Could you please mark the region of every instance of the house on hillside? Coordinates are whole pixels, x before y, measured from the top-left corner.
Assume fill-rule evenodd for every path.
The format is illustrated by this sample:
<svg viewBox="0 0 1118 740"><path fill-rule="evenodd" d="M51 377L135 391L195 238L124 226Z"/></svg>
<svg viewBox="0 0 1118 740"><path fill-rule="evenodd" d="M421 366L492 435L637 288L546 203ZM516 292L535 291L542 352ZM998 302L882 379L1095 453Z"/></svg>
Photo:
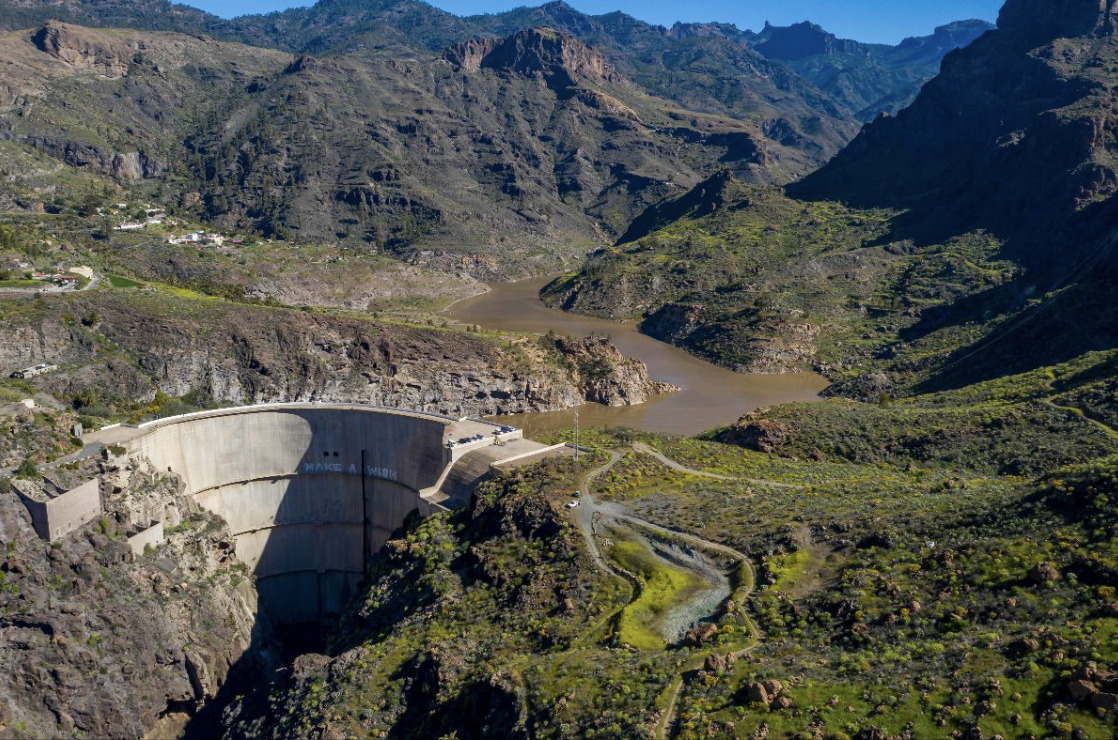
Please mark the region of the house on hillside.
<svg viewBox="0 0 1118 740"><path fill-rule="evenodd" d="M50 372L58 370L58 365L42 363L31 367L13 372L10 377L18 379L30 379L44 374Z"/></svg>

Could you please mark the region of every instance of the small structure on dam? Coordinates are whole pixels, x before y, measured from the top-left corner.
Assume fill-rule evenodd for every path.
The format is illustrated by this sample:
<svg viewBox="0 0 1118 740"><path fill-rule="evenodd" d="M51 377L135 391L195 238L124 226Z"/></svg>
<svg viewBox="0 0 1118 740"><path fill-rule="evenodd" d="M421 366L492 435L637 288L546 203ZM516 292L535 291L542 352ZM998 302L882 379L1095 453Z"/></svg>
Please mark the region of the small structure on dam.
<svg viewBox="0 0 1118 740"><path fill-rule="evenodd" d="M145 458L157 470L178 474L187 494L227 521L235 537L237 556L255 571L261 601L272 619L281 623L301 623L337 617L363 577L368 560L413 511L423 515L466 503L476 483L497 468L527 463L568 450L564 445L549 447L524 439L521 431L480 421L456 420L434 414L378 407L316 404L274 404L218 410L160 420L137 426L121 426L85 436L86 442L123 447L128 455Z"/></svg>

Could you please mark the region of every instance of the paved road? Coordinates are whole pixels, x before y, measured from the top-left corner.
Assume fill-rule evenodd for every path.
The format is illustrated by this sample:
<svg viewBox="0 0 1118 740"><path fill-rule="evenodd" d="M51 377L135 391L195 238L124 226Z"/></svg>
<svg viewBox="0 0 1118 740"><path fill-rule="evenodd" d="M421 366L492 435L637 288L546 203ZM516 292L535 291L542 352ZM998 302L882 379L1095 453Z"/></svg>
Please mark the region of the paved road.
<svg viewBox="0 0 1118 740"><path fill-rule="evenodd" d="M56 465L88 459L99 455L104 448L104 444L100 442L92 442L84 445L82 449L53 461L50 465Z"/></svg>
<svg viewBox="0 0 1118 740"><path fill-rule="evenodd" d="M50 284L44 284L44 287L37 286L24 288L6 288L0 289L0 294L15 295L55 295L90 291L99 287L103 279L101 275L95 273L90 280L84 287L76 289L61 287ZM45 287L47 285L51 287Z"/></svg>

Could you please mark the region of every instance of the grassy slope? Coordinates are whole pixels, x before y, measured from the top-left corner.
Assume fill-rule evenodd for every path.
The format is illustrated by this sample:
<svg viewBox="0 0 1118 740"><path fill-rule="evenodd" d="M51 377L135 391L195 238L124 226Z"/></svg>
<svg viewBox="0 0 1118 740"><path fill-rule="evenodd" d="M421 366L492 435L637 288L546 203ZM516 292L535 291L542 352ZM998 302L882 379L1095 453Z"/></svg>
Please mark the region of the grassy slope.
<svg viewBox="0 0 1118 740"><path fill-rule="evenodd" d="M655 699L680 657L671 653L613 650L599 642L596 628L629 602L629 586L621 580L603 576L591 565L579 532L558 513L579 472L569 461L553 462L494 481L482 488L472 510L433 516L401 536L370 574L370 587L336 635L330 652L337 656L327 684L325 666L292 680L277 697L288 710L270 727L273 733L375 734L391 731L404 734L441 735L455 728L513 736L559 734L562 725L608 736L634 733L651 723Z"/></svg>
<svg viewBox="0 0 1118 740"><path fill-rule="evenodd" d="M817 369L838 383L833 392L863 398L911 393L914 388L959 387L976 381L1068 360L1088 350L1112 346L1114 281L1100 251L1090 271L1038 292L1044 276L1033 276L998 237L978 229L917 246L906 214L894 211L858 209L827 201L797 201L776 190L745 185L721 176L643 216L643 229L631 230L629 242L591 257L580 272L566 275L545 289L545 300L570 310L641 321L642 330L719 364L746 371Z"/></svg>
<svg viewBox="0 0 1118 740"><path fill-rule="evenodd" d="M591 259L582 272L564 277L545 291L545 298L572 310L643 320L642 329L719 364L753 370L766 350L795 340L797 327L811 327L804 353L782 363L791 370L816 366L835 379L851 378L886 366L900 377L926 375L929 363L972 341L983 328L946 322L930 326L926 318L961 300L989 300L989 326L996 326L1001 312L991 295L1017 272L1013 264L998 259L998 241L978 232L917 251L894 231L891 212L853 209L831 202L799 202L773 190L731 182L708 182L685 197L694 203L681 217L666 224L653 224L650 233Z"/></svg>

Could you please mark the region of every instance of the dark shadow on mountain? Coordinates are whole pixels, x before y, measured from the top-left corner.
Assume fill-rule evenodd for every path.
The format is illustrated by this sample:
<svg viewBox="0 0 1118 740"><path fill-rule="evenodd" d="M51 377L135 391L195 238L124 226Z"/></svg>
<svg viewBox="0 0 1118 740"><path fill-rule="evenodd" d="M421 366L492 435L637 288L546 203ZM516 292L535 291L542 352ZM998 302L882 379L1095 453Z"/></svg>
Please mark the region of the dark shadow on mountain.
<svg viewBox="0 0 1118 740"><path fill-rule="evenodd" d="M256 696L260 702L266 702L267 688L279 676L284 664L283 657L285 650L266 616L260 612L253 627L251 645L238 662L231 667L226 681L222 684L215 697L209 700L190 718L181 735L185 740L208 740L225 735L222 717L225 709L239 698ZM192 672L192 681L196 681Z"/></svg>
<svg viewBox="0 0 1118 740"><path fill-rule="evenodd" d="M1089 280L1072 285L1058 294L1023 310L995 328L979 341L955 352L935 375L915 389L919 394L956 389L972 383L1023 372L1071 360L1087 352L1118 348L1118 274L1112 262Z"/></svg>
<svg viewBox="0 0 1118 740"><path fill-rule="evenodd" d="M426 652L409 659L391 678L404 681L407 687L404 713L389 734L388 738L422 738L454 736L465 740L518 737L509 729L517 726L520 709L516 688L510 681L499 674L485 678L478 676L462 681L458 674L467 667L461 656ZM436 699L449 685L458 686L450 700Z"/></svg>

